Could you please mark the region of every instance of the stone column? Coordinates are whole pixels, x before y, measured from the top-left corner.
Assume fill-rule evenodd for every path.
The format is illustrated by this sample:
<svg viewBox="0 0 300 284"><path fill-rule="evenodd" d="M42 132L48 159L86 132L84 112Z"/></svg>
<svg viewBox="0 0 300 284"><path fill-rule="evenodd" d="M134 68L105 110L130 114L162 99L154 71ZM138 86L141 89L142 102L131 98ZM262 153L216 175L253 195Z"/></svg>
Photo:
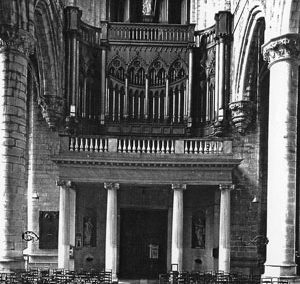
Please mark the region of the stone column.
<svg viewBox="0 0 300 284"><path fill-rule="evenodd" d="M173 193L173 206L172 229L172 233L171 256L171 264L177 264L178 266L178 271L182 271L183 249L183 192L186 188L186 184L174 184L172 185Z"/></svg>
<svg viewBox="0 0 300 284"><path fill-rule="evenodd" d="M119 183L105 183L104 186L107 190L107 206L106 229L106 233L105 256L105 270L112 271L113 280L117 280L117 191L119 188Z"/></svg>
<svg viewBox="0 0 300 284"><path fill-rule="evenodd" d="M4 35L0 35L0 132L1 141L0 146L0 235L0 271L16 269L24 269L22 234L26 229L25 217L26 215L26 165L27 109L27 67L29 54L33 49L34 40L29 33L21 30L12 30Z"/></svg>
<svg viewBox="0 0 300 284"><path fill-rule="evenodd" d="M269 114L268 162L267 236L269 240L267 248L267 256L265 266L265 276L284 277L296 276L295 252L296 216L296 168L297 146L297 114L298 92L298 68L300 39L299 34L288 34L273 39L263 46L264 58L269 61L270 77Z"/></svg>
<svg viewBox="0 0 300 284"><path fill-rule="evenodd" d="M70 226L73 221L71 223L71 212L73 215L73 210L71 210L71 204L70 200L72 183L69 181L57 181L57 187L58 185L60 190L59 209L59 221L58 244L58 268L70 270L70 255L71 233L71 226Z"/></svg>
<svg viewBox="0 0 300 284"><path fill-rule="evenodd" d="M230 197L230 191L233 185L229 184L220 184L219 187L221 192L220 203L220 212L219 235L219 265L218 269L227 273L231 272L230 271L230 250L231 252L230 245L230 204L231 206Z"/></svg>
<svg viewBox="0 0 300 284"><path fill-rule="evenodd" d="M36 220L38 216L39 206L39 197L38 192L39 188L38 167L36 159L37 152L39 151L36 139L38 135L37 127L38 121L39 107L37 103L36 104L38 85L35 76L34 71L30 70L28 74L28 92L27 97L29 100L29 104L28 135L28 175L27 198L27 230L34 232L38 235L38 223ZM23 252L29 256L28 262L31 262L30 256L34 254L34 251L37 247L37 243L30 241L27 244L27 249Z"/></svg>
<svg viewBox="0 0 300 284"><path fill-rule="evenodd" d="M76 191L74 188L70 188L69 192L70 206L70 215L69 213L70 219L70 248L72 247L74 253L75 242L76 226ZM75 271L74 270L75 268L74 257L70 259L69 264L69 270Z"/></svg>

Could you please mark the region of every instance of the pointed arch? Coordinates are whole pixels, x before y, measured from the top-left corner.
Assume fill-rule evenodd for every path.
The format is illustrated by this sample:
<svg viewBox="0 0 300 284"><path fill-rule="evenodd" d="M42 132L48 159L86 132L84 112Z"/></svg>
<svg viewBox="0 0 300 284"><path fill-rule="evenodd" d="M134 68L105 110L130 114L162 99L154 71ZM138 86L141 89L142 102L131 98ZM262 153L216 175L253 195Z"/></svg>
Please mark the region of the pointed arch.
<svg viewBox="0 0 300 284"><path fill-rule="evenodd" d="M37 41L37 45L35 57L36 59L39 77L40 87L40 96L38 100L41 107L43 116L46 120L50 128L55 128L58 121L62 116L64 107L63 80L64 68L62 22L60 15L52 1L46 0L41 0L36 3L34 14L35 34Z"/></svg>
<svg viewBox="0 0 300 284"><path fill-rule="evenodd" d="M250 12L248 18L247 23L242 41L240 50L240 54L236 70L236 84L234 89L235 91L235 101L243 97L245 81L247 74L247 69L250 58L251 50L251 45L256 34L258 27L265 23L264 16L262 9L263 8L259 6L255 6Z"/></svg>

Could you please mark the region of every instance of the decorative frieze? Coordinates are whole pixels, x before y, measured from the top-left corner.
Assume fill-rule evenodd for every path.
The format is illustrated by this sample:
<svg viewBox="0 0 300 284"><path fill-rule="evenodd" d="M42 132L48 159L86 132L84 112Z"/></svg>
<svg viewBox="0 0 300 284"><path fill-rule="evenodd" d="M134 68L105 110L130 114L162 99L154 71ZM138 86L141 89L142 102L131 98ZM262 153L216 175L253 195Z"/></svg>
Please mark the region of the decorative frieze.
<svg viewBox="0 0 300 284"><path fill-rule="evenodd" d="M244 134L247 129L251 123L253 119L254 115L254 105L252 101L240 100L242 101L239 101L233 102L229 104L229 107L231 111L231 119L233 124L236 128L239 133Z"/></svg>
<svg viewBox="0 0 300 284"><path fill-rule="evenodd" d="M298 34L287 34L273 39L267 43L262 46L262 50L264 58L264 60L268 61L269 65L279 60L288 59L292 59L296 60L299 59L300 49L300 35Z"/></svg>

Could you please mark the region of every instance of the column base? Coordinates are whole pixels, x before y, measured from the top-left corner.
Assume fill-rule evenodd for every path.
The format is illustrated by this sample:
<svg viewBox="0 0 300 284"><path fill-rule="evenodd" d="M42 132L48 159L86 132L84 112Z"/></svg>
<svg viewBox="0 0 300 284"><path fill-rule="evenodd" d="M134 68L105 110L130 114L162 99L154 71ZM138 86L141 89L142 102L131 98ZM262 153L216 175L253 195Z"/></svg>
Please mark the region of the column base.
<svg viewBox="0 0 300 284"><path fill-rule="evenodd" d="M19 270L24 270L25 268L25 261L23 257L19 258L4 258L0 259L0 272L11 272Z"/></svg>
<svg viewBox="0 0 300 284"><path fill-rule="evenodd" d="M289 278L293 278L297 276L297 272L296 271L297 265L293 263L289 264L275 265L268 264L265 264L265 272L262 278L269 277L280 277L280 278L284 277Z"/></svg>

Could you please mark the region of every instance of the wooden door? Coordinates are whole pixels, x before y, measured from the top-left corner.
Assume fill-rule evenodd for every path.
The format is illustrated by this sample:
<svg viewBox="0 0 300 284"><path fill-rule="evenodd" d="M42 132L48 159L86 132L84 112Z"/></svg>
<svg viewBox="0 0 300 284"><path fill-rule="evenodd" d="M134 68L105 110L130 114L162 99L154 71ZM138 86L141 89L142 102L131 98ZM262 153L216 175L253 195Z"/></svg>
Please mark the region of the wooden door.
<svg viewBox="0 0 300 284"><path fill-rule="evenodd" d="M167 249L167 210L147 210L125 209L121 209L120 252L120 270L119 277L125 279L158 279L159 273L166 273Z"/></svg>

